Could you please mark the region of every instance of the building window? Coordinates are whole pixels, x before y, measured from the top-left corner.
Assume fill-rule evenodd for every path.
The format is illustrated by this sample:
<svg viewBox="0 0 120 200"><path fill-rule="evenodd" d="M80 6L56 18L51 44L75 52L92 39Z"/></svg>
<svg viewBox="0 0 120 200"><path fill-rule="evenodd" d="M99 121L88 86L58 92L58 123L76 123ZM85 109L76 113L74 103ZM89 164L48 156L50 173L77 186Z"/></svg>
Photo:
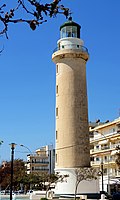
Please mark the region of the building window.
<svg viewBox="0 0 120 200"><path fill-rule="evenodd" d="M94 161L94 157L90 157L90 161Z"/></svg>
<svg viewBox="0 0 120 200"><path fill-rule="evenodd" d="M103 174L107 174L107 168L106 168L104 169L103 170Z"/></svg>
<svg viewBox="0 0 120 200"><path fill-rule="evenodd" d="M56 94L58 94L58 84L56 87Z"/></svg>
<svg viewBox="0 0 120 200"><path fill-rule="evenodd" d="M96 161L99 161L99 157L96 157Z"/></svg>
<svg viewBox="0 0 120 200"><path fill-rule="evenodd" d="M113 159L114 161L113 156L110 155L109 160L109 161L113 161Z"/></svg>
<svg viewBox="0 0 120 200"><path fill-rule="evenodd" d="M58 106L56 109L56 117L58 117Z"/></svg>
<svg viewBox="0 0 120 200"><path fill-rule="evenodd" d="M99 145L98 146L97 144L96 149L99 149Z"/></svg>
<svg viewBox="0 0 120 200"><path fill-rule="evenodd" d="M58 65L56 65L56 73L60 72L59 71Z"/></svg>
<svg viewBox="0 0 120 200"><path fill-rule="evenodd" d="M108 161L108 157L106 156L104 156L104 160L107 161Z"/></svg>
<svg viewBox="0 0 120 200"><path fill-rule="evenodd" d="M114 133L115 132L115 128L111 128L110 130L109 128L109 133Z"/></svg>

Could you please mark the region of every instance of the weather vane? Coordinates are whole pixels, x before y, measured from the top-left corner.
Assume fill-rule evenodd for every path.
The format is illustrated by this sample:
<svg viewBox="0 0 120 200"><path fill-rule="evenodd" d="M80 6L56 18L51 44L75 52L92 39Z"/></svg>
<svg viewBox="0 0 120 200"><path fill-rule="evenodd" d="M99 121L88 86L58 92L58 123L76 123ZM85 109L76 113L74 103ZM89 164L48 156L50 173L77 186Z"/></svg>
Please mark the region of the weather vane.
<svg viewBox="0 0 120 200"><path fill-rule="evenodd" d="M68 20L71 21L72 21L72 12L70 10Z"/></svg>

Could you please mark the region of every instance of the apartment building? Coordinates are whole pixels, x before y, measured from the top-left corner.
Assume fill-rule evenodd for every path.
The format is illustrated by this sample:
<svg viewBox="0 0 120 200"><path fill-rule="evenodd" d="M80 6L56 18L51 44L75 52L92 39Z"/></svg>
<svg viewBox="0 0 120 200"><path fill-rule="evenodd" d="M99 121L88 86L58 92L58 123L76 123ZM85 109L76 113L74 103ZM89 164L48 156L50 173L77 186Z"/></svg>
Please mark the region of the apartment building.
<svg viewBox="0 0 120 200"><path fill-rule="evenodd" d="M50 173L48 174L54 173L55 163L55 148L54 150L53 145L45 145L47 146L40 147L40 148L36 150L35 154L31 154L27 155L27 172L28 174L33 173L39 173L43 172Z"/></svg>
<svg viewBox="0 0 120 200"><path fill-rule="evenodd" d="M100 123L99 119L98 122L99 123L90 123L89 132L90 130L90 146L91 166L97 168L100 172L100 188L101 192L103 190L108 192L109 193L120 190L120 171L119 171L115 161L116 157L115 155L116 151L116 147L119 145L120 147L120 117L110 122L108 120L104 123Z"/></svg>

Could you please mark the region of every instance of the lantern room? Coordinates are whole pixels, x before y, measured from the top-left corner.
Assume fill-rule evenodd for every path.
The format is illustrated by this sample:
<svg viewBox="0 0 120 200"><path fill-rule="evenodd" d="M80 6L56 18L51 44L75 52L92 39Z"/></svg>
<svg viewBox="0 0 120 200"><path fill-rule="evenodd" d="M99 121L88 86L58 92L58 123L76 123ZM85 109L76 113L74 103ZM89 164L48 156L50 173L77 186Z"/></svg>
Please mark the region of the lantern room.
<svg viewBox="0 0 120 200"><path fill-rule="evenodd" d="M60 38L57 43L57 50L72 49L76 49L83 50L83 40L80 39L80 30L81 26L75 22L71 20L73 19L70 16L69 20L62 25L60 27Z"/></svg>
<svg viewBox="0 0 120 200"><path fill-rule="evenodd" d="M61 24L60 31L60 38L72 37L76 38L80 38L80 30L81 26L78 24L72 21L72 19L70 16L69 21L65 22L62 26Z"/></svg>

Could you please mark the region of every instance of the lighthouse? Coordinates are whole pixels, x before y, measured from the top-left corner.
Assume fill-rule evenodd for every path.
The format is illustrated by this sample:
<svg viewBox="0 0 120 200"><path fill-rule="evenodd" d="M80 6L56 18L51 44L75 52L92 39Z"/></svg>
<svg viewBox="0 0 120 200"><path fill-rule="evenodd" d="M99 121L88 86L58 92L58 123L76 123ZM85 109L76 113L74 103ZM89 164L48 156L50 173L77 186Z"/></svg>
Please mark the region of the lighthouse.
<svg viewBox="0 0 120 200"><path fill-rule="evenodd" d="M60 26L60 38L57 43L57 47L52 55L52 59L56 66L56 152L55 171L60 173L69 175L68 179L63 183L58 183L56 189L56 194L73 194L75 185L75 176L74 172L76 168L85 167L90 167L90 157L89 136L88 113L87 91L86 74L86 64L89 58L88 49L84 46L84 42L80 37L80 32L81 26L72 20L70 16L69 20Z"/></svg>

